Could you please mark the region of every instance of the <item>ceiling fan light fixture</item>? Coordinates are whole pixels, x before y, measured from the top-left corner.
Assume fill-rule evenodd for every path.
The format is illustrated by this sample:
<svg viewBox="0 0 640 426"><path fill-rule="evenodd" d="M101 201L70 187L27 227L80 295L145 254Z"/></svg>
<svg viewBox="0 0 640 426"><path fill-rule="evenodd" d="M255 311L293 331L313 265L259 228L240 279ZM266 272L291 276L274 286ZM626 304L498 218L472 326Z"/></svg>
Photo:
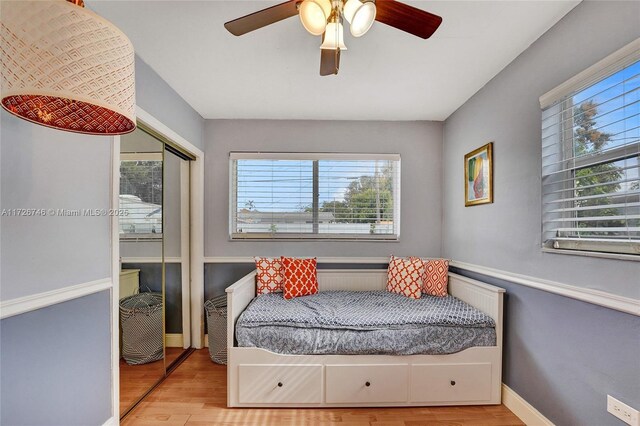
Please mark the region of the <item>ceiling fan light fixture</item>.
<svg viewBox="0 0 640 426"><path fill-rule="evenodd" d="M321 35L324 33L327 26L327 21L331 13L331 2L328 0L305 0L300 4L299 13L300 19L305 29L311 34L316 36Z"/></svg>
<svg viewBox="0 0 640 426"><path fill-rule="evenodd" d="M343 15L347 22L351 23L356 12L362 5L362 1L360 0L348 0L344 3L343 10Z"/></svg>
<svg viewBox="0 0 640 426"><path fill-rule="evenodd" d="M343 26L341 22L330 22L327 26L324 36L323 42L320 48L323 49L341 50L342 51L348 49L344 43L344 31Z"/></svg>
<svg viewBox="0 0 640 426"><path fill-rule="evenodd" d="M367 33L375 21L376 15L376 7L374 1L368 1L361 3L351 18L350 25L350 32L355 37L360 37ZM358 1L360 0L348 0L351 2Z"/></svg>

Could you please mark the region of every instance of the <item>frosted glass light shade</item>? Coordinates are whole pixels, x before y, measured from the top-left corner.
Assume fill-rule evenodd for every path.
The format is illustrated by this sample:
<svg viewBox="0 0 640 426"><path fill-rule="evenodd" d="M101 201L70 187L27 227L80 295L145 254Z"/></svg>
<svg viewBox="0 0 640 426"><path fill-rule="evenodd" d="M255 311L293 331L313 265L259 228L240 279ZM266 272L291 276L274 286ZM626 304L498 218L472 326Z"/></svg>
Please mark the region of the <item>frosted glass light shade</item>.
<svg viewBox="0 0 640 426"><path fill-rule="evenodd" d="M320 35L324 33L327 25L327 21L331 12L331 4L329 0L305 0L300 4L299 15L302 23L305 29L312 35Z"/></svg>
<svg viewBox="0 0 640 426"><path fill-rule="evenodd" d="M343 25L338 22L330 22L327 26L324 36L323 42L320 49L333 49L348 50L344 42L344 34Z"/></svg>
<svg viewBox="0 0 640 426"><path fill-rule="evenodd" d="M360 4L362 5L357 9L350 22L350 32L355 37L359 37L367 33L375 21L376 13L376 8L375 3L368 1ZM348 0L352 2L360 0Z"/></svg>
<svg viewBox="0 0 640 426"><path fill-rule="evenodd" d="M111 23L90 11L64 0L0 1L0 63L2 70L2 82L0 88L2 106L10 113L32 122L57 129L87 134L114 135L129 133L136 128L135 104L134 53L132 44L124 34Z"/></svg>
<svg viewBox="0 0 640 426"><path fill-rule="evenodd" d="M351 23L354 16L358 8L362 6L362 2L359 0L347 0L343 7L343 15L347 22Z"/></svg>

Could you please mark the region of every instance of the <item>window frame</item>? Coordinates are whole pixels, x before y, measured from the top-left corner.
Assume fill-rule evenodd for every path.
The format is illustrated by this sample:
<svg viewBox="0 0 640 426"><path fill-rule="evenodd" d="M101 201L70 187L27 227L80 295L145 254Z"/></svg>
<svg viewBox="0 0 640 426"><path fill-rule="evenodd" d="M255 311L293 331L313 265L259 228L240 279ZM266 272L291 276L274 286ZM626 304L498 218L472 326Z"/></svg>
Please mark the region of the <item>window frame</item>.
<svg viewBox="0 0 640 426"><path fill-rule="evenodd" d="M401 186L401 155L385 153L330 153L308 152L273 152L251 151L234 151L229 153L229 206L228 213L229 217L228 240L233 242L244 241L278 241L297 242L320 241L340 241L345 242L349 241L372 242L400 242ZM236 179L237 169L235 165L235 160L285 160L324 161L337 160L350 161L365 161L369 160L394 161L394 183L393 202L394 234L357 234L323 233L244 233L234 232L236 228L236 214L237 202ZM316 212L311 213L317 218Z"/></svg>
<svg viewBox="0 0 640 426"><path fill-rule="evenodd" d="M161 206L163 216L164 214L164 156L162 152L139 152L131 153L120 153L120 165L119 169L121 168L122 162L141 161L159 161L162 165L162 194L163 202ZM164 215L161 220L163 233L118 233L120 241L125 242L157 241L162 241L164 234ZM119 232L120 230L120 218L118 222ZM119 193L119 197L123 194Z"/></svg>
<svg viewBox="0 0 640 426"><path fill-rule="evenodd" d="M566 110L566 103L571 101L573 95L596 84L600 81L613 75L640 60L640 38L638 38L540 97L540 105L544 121L544 114L548 109L559 106L561 110ZM630 239L621 239L617 242L613 239L598 238L556 237L545 241L545 215L548 211L545 207L545 182L541 178L541 248L543 252L619 259L624 260L640 261L640 240ZM576 171L600 164L611 163L622 160L631 144L613 148L599 155L570 160L564 160L567 164L571 163L571 167L563 166L565 173L561 178L566 181L572 180L572 184L575 188ZM541 167L541 177L550 176L544 172L544 143ZM566 121L559 134L568 132ZM625 158L637 157L633 153ZM558 140L557 144L563 144L562 140ZM565 221L570 222L570 218Z"/></svg>

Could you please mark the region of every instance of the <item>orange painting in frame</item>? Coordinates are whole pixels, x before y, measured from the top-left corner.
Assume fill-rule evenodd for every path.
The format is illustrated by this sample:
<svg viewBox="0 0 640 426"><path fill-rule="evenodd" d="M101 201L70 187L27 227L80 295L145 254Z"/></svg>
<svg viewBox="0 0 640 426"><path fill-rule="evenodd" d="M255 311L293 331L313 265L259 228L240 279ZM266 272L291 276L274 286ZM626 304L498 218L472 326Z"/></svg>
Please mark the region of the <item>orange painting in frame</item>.
<svg viewBox="0 0 640 426"><path fill-rule="evenodd" d="M465 173L465 206L470 206L489 203L493 203L493 141L465 155L464 159Z"/></svg>

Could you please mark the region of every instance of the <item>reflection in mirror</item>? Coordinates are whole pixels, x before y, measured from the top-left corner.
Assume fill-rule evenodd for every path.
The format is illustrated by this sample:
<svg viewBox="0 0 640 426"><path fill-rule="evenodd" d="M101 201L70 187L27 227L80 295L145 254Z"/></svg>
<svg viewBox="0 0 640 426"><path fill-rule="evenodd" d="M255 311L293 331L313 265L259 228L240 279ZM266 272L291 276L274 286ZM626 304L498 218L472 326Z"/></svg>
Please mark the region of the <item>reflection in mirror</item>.
<svg viewBox="0 0 640 426"><path fill-rule="evenodd" d="M189 298L188 289L188 264L188 249L183 248L184 238L188 238L188 208L189 200L188 179L189 161L179 157L170 150L164 150L164 214L163 218L164 224L165 296L165 320L166 332L165 336L166 352L165 367L170 371L173 363L179 360L189 346L189 321L188 302ZM187 309L183 309L183 297L187 302Z"/></svg>
<svg viewBox="0 0 640 426"><path fill-rule="evenodd" d="M120 194L120 253L121 259L120 288L120 331L121 335L120 384L120 416L124 415L165 376L164 319L165 315L163 259L164 213L164 181L164 143L138 127L134 132L121 137Z"/></svg>

